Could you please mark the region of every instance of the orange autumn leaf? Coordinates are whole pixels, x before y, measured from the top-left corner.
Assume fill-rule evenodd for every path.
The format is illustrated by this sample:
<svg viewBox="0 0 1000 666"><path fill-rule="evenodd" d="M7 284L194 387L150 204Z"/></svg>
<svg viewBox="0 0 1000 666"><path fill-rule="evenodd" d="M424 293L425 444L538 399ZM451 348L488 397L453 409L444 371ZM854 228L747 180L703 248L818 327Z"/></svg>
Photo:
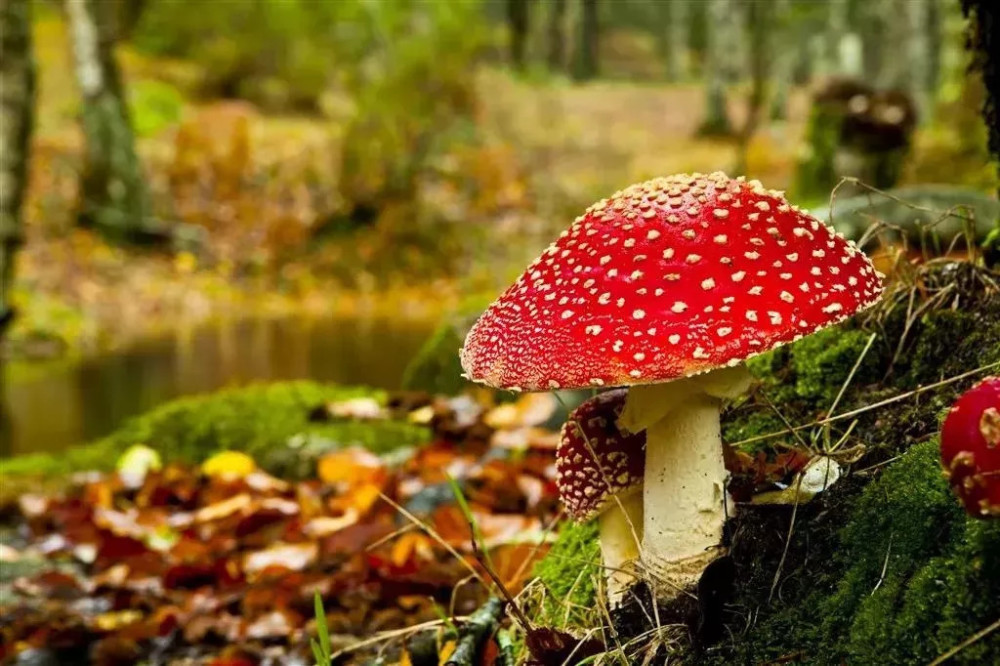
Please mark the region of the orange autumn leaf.
<svg viewBox="0 0 1000 666"><path fill-rule="evenodd" d="M393 544L390 556L392 563L397 567L403 568L409 562L422 560L427 561L434 559L433 541L422 533L410 532L400 536Z"/></svg>
<svg viewBox="0 0 1000 666"><path fill-rule="evenodd" d="M379 498L384 488L384 483L365 482L351 488L344 494L331 499L329 503L330 508L336 512L352 511L363 514L368 512Z"/></svg>
<svg viewBox="0 0 1000 666"><path fill-rule="evenodd" d="M331 484L345 483L349 484L372 483L379 483L383 481L386 475L384 464L379 457L360 447L350 447L345 449L326 454L317 462L317 474L324 483Z"/></svg>

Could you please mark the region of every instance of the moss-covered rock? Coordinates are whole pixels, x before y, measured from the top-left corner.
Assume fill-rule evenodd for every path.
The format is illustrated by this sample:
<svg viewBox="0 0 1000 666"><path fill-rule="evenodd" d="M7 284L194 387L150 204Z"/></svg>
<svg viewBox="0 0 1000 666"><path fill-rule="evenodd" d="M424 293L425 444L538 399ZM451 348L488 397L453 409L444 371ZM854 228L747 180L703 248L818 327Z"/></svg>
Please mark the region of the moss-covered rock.
<svg viewBox="0 0 1000 666"><path fill-rule="evenodd" d="M326 402L369 396L383 401L385 394L362 387L346 387L302 381L244 387L175 400L128 421L119 430L96 442L55 454L37 454L3 460L0 479L26 475L49 476L87 469L111 469L121 453L134 444L146 444L156 449L166 461L197 462L221 450L245 451L265 467L280 473L295 471L299 450L317 451L317 447L329 449L337 446L360 445L378 453L426 441L429 435L424 428L392 421L358 422L310 422L309 415L313 408Z"/></svg>
<svg viewBox="0 0 1000 666"><path fill-rule="evenodd" d="M725 646L716 663L728 663L731 658L756 663L797 653L803 663L820 664L860 663L908 664L929 662L1000 617L1000 523L973 520L964 516L941 473L936 439L913 447L859 494L854 486L841 489L822 505L800 513L781 578L780 594L770 595L770 586L741 586L741 603L758 609L758 622L750 633ZM986 655L1000 654L1000 635L994 635L956 655L954 663L985 664ZM777 562L772 557L753 558L746 551L740 554L745 567L756 570L747 578L772 579ZM806 542L811 539L820 541L819 548Z"/></svg>
<svg viewBox="0 0 1000 666"><path fill-rule="evenodd" d="M464 379L459 357L459 353L468 331L489 302L482 299L469 299L450 314L444 317L435 330L407 366L402 381L403 388L407 390L417 390L446 395L455 395L472 385Z"/></svg>

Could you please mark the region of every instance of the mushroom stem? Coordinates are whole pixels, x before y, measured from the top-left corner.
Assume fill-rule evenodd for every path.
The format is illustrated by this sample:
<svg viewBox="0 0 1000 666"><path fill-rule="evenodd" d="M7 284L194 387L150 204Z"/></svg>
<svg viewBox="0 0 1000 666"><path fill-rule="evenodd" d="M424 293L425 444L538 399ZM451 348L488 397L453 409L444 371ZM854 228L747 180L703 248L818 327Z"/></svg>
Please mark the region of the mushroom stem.
<svg viewBox="0 0 1000 666"><path fill-rule="evenodd" d="M643 532L643 495L639 487L635 490L610 500L607 507L598 517L601 552L605 569L607 593L610 604L613 608L619 604L624 593L635 580L633 564L639 558L640 548Z"/></svg>
<svg viewBox="0 0 1000 666"><path fill-rule="evenodd" d="M725 499L726 470L724 463L720 424L721 399L735 397L749 388L750 376L743 365L662 384L634 386L630 389L619 425L632 433L646 430L646 462L644 482L644 521L641 557L645 568L657 579L665 583L661 596L674 597L679 591L695 586L705 566L722 554L720 546L726 514Z"/></svg>

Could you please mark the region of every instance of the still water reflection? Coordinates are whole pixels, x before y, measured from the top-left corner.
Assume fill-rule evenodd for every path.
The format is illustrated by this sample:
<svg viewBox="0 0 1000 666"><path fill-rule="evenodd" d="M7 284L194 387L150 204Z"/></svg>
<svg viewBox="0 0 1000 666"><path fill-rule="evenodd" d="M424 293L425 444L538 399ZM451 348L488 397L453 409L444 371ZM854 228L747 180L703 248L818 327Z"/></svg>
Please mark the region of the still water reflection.
<svg viewBox="0 0 1000 666"><path fill-rule="evenodd" d="M0 455L60 449L107 434L129 417L173 398L255 381L305 378L390 389L399 388L404 368L434 327L434 321L383 317L328 319L266 319L213 323L151 339L114 354L100 357L6 387L6 402L9 427L0 430Z"/></svg>

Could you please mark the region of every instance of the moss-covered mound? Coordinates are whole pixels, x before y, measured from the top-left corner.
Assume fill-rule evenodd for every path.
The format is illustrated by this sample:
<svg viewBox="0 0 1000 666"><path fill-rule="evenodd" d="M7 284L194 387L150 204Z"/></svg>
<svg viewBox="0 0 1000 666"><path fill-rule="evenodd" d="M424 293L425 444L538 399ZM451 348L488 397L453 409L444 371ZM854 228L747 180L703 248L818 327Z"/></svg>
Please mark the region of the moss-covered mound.
<svg viewBox="0 0 1000 666"><path fill-rule="evenodd" d="M943 413L956 397L984 374L969 371L1000 362L1000 298L982 285L983 271L970 265L940 262L926 268L889 294L880 310L752 360L750 367L760 381L750 395L723 414L723 439L748 451L773 452L802 442L786 431L785 421L800 426L825 418L836 400L835 414L854 413L825 427L817 425L799 431L799 437L816 450L841 452L850 472L836 486L794 511L791 505L744 505L730 523L731 553L738 571L736 598L729 607L727 640L689 658L707 663L928 664L1000 618L1000 521L977 521L964 515L940 472L936 437ZM566 539L576 555L570 562L550 557L536 569L542 583L555 591L568 580L595 577L600 559L597 541L580 545L579 530L563 532L552 553L561 553ZM950 663L1000 664L1000 632L995 632L960 650ZM600 617L576 618L580 629L593 627ZM594 596L573 601L582 607L596 606ZM581 561L595 563L581 574Z"/></svg>
<svg viewBox="0 0 1000 666"><path fill-rule="evenodd" d="M402 384L404 389L425 391L436 394L455 395L471 386L471 383L464 379L459 357L459 351L470 328L489 303L485 298L469 298L442 320L405 369Z"/></svg>
<svg viewBox="0 0 1000 666"><path fill-rule="evenodd" d="M293 475L299 472L301 455L339 446L360 445L377 452L426 441L429 435L424 428L393 421L356 422L314 422L309 419L312 409L324 403L365 396L383 400L384 393L360 387L346 387L299 381L245 387L175 400L130 420L109 436L90 444L54 454L36 454L0 461L0 481L24 475L49 476L88 469L110 469L123 451L133 444L145 444L157 449L166 460L196 462L222 450L236 450L248 453L266 468L277 473Z"/></svg>

